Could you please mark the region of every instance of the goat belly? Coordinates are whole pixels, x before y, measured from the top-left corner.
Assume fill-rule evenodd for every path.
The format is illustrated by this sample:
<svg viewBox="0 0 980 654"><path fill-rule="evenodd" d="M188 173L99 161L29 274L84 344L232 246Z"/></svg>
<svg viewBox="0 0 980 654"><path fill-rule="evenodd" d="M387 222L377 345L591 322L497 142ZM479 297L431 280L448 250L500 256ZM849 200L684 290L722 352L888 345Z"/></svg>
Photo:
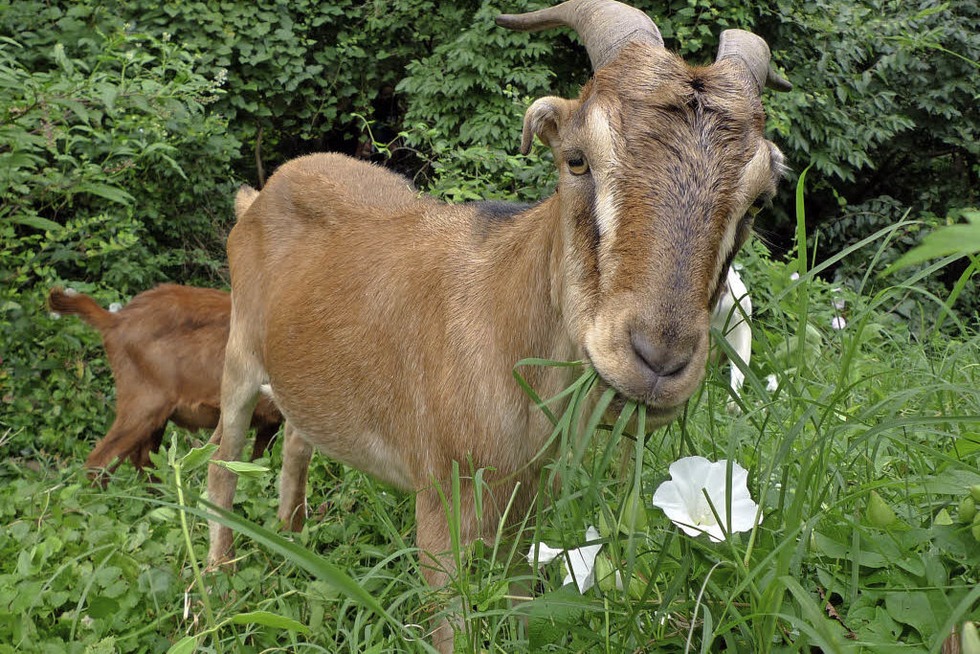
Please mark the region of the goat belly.
<svg viewBox="0 0 980 654"><path fill-rule="evenodd" d="M366 430L356 434L347 435L337 432L332 435L329 448L324 446L325 439L311 439L310 442L317 446L324 454L345 464L363 471L382 482L404 491L415 491L415 483L404 463L400 452L390 446L387 440L377 431Z"/></svg>

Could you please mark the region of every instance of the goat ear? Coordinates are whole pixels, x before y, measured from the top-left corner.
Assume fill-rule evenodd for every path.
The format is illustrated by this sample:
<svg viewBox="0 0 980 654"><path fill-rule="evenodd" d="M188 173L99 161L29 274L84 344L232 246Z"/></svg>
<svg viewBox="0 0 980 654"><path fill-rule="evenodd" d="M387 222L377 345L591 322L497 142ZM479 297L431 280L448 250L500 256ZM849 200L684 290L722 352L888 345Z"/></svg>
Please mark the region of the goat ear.
<svg viewBox="0 0 980 654"><path fill-rule="evenodd" d="M527 109L524 118L520 152L525 155L530 152L533 136L536 134L544 144L554 149L560 145L559 133L561 126L577 105L577 101L549 96L538 99Z"/></svg>
<svg viewBox="0 0 980 654"><path fill-rule="evenodd" d="M239 188L235 198L235 208L236 220L241 218L251 205L260 192L247 185L244 185Z"/></svg>

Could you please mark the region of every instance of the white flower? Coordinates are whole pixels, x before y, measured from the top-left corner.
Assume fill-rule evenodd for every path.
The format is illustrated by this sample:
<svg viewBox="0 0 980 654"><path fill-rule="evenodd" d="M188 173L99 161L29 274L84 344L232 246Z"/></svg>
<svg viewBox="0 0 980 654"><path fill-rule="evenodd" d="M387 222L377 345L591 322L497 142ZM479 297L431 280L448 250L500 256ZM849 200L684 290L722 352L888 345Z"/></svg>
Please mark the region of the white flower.
<svg viewBox="0 0 980 654"><path fill-rule="evenodd" d="M798 272L794 272L789 276L790 280L795 281L799 280L800 276Z"/></svg>
<svg viewBox="0 0 980 654"><path fill-rule="evenodd" d="M536 558L540 567L567 553L567 557L562 557L566 564L566 568L571 567L563 580L563 585L575 582L582 595L595 584L595 560L602 546L601 542L568 550L553 548L544 543L538 543L531 548L527 556L528 562L533 565ZM586 541L599 541L600 535L594 526L589 526L586 531Z"/></svg>
<svg viewBox="0 0 980 654"><path fill-rule="evenodd" d="M845 319L841 316L835 316L831 321L831 327L835 330L842 330L846 327L846 323Z"/></svg>
<svg viewBox="0 0 980 654"><path fill-rule="evenodd" d="M112 313L116 313L120 311L122 307L122 303L114 302L109 305L108 311Z"/></svg>
<svg viewBox="0 0 980 654"><path fill-rule="evenodd" d="M779 386L779 382L777 376L774 374L769 374L766 378L766 390L771 393L776 391Z"/></svg>
<svg viewBox="0 0 980 654"><path fill-rule="evenodd" d="M564 549L551 547L542 542L532 546L527 555L528 564L533 565L536 559L539 568L549 563L564 553Z"/></svg>
<svg viewBox="0 0 980 654"><path fill-rule="evenodd" d="M661 484L654 493L653 504L659 508L679 527L691 537L706 532L713 542L725 540L726 532L739 532L751 530L761 518L758 506L751 498L747 485L748 471L736 463L732 463L731 496L730 507L726 499L727 475L727 460L712 462L699 456L681 458L670 466L671 480Z"/></svg>
<svg viewBox="0 0 980 654"><path fill-rule="evenodd" d="M837 310L842 310L846 307L846 302L843 298L835 297L832 301L833 307Z"/></svg>

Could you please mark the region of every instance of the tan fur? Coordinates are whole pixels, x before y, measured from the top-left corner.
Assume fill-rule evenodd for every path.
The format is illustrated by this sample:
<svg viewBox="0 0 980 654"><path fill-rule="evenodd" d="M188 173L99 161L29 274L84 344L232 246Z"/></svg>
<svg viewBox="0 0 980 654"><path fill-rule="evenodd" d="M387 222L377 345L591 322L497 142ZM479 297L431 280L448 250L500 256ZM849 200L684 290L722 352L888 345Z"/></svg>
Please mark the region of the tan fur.
<svg viewBox="0 0 980 654"><path fill-rule="evenodd" d="M222 291L165 284L139 294L116 314L106 311L87 295L67 292L59 288L50 290L48 301L51 310L63 315L77 315L100 332L116 385L116 417L109 431L98 443L85 461L89 469L113 469L127 459L140 469L150 464L149 453L159 448L166 423L170 421L181 427L194 430L216 428L220 411L220 384L231 309L230 296ZM252 458L261 456L280 425L281 415L268 398L262 398L252 420L257 432Z"/></svg>
<svg viewBox="0 0 980 654"><path fill-rule="evenodd" d="M521 358L587 359L621 395L646 402L655 424L665 424L678 413L703 378L708 351L709 320L728 261L748 233L739 222L755 196L772 193L779 174L773 161L768 175L745 174L750 161L778 152L762 137L763 111L752 78L744 68L729 61L697 69L650 43L631 44L596 74L576 101L550 97L535 102L525 115L523 149L535 133L551 147L560 171L557 194L521 214L488 228L474 206L448 206L417 194L402 178L371 165L330 154L310 155L283 165L239 219L227 242L234 302L223 384L220 460L240 456L244 421L262 383L269 383L295 437L398 488L416 492L417 544L426 555L425 579L438 588L452 574L445 509L435 488L448 492L454 461L465 477L481 467L488 482L481 523L476 520L471 482L463 478L461 539L493 538L505 503L518 487L511 516L522 516L532 504L550 425L513 381L512 368ZM284 462L281 517L300 515L307 449L300 448ZM211 466L208 491L213 503L231 509L237 478L226 469ZM532 368L525 371L541 396L550 396L570 382L566 369ZM213 522L209 560L215 565L231 556L231 532ZM586 175L572 175L566 161L584 156L594 168ZM607 233L600 235L593 209L602 195ZM452 647L445 623L433 639L444 652Z"/></svg>

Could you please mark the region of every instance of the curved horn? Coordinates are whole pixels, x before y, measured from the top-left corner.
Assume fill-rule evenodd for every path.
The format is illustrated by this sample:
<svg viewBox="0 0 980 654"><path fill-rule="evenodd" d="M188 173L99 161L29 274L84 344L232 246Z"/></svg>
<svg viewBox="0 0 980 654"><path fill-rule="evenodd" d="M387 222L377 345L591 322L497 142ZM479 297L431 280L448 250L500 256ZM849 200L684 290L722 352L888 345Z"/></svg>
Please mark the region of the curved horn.
<svg viewBox="0 0 980 654"><path fill-rule="evenodd" d="M613 0L570 0L555 6L523 14L502 14L496 18L496 23L505 28L522 31L534 31L563 26L572 27L584 41L594 70L598 70L613 60L623 47L632 42L647 42L663 48L663 40L658 29L651 19L642 11Z"/></svg>
<svg viewBox="0 0 980 654"><path fill-rule="evenodd" d="M778 91L788 91L792 89L792 84L775 72L770 62L771 54L768 46L764 39L750 32L737 29L729 29L722 32L720 36L718 53L716 58L716 62L726 58L736 58L741 60L755 79L760 95L765 85Z"/></svg>

